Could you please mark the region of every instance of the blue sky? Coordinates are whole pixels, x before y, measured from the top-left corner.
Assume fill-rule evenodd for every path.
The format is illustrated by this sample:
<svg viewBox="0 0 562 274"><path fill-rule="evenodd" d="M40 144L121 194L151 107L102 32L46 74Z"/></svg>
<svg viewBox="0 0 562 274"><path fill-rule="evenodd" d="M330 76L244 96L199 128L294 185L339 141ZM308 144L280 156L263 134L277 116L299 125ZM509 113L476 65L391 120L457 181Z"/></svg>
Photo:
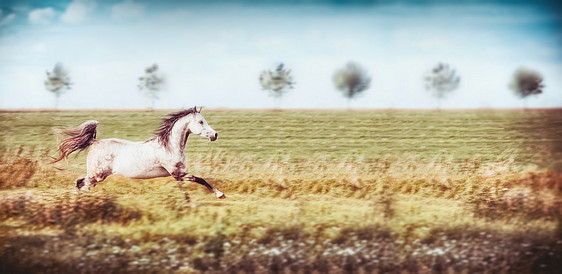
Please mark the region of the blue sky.
<svg viewBox="0 0 562 274"><path fill-rule="evenodd" d="M296 86L282 98L282 108L346 108L347 104L330 79L334 71L350 60L363 64L372 77L371 88L351 103L355 108L435 108L436 102L424 88L422 74L440 61L448 63L455 68L461 77L460 87L440 104L445 108L520 107L524 104L507 87L514 70L522 66L540 71L545 79L545 94L527 100L530 107L562 107L562 22L561 5L553 1L343 1L94 1L76 0L71 1L3 1L0 5L0 108L49 108L54 106L55 97L44 89L45 70L52 68L56 62L62 62L69 71L75 86L60 97L59 107L63 109L88 108L145 108L150 104L137 89L137 80L148 65L158 63L168 82L155 108L177 108L195 105L236 108L268 108L276 106L274 100L259 87L258 78L260 72L282 62L293 71Z"/></svg>

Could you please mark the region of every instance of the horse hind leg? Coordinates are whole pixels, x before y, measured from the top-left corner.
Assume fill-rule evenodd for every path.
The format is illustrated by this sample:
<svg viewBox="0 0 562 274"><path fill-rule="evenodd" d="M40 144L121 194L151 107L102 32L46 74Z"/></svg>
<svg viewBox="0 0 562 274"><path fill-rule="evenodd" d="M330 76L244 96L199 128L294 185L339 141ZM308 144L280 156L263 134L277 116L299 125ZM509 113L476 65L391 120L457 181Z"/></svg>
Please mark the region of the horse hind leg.
<svg viewBox="0 0 562 274"><path fill-rule="evenodd" d="M86 178L81 178L77 180L76 183L76 187L79 191L85 184L85 182L84 182Z"/></svg>
<svg viewBox="0 0 562 274"><path fill-rule="evenodd" d="M95 187L97 183L104 181L108 176L108 174L104 173L102 174L98 174L94 176L87 176L83 178L78 179L76 182L76 186L78 190L81 190L85 186L88 191L91 187Z"/></svg>
<svg viewBox="0 0 562 274"><path fill-rule="evenodd" d="M76 187L79 191L80 190L84 187L86 187L86 190L89 190L91 186L95 187L97 182L94 178L86 177L82 178L81 178L76 181Z"/></svg>

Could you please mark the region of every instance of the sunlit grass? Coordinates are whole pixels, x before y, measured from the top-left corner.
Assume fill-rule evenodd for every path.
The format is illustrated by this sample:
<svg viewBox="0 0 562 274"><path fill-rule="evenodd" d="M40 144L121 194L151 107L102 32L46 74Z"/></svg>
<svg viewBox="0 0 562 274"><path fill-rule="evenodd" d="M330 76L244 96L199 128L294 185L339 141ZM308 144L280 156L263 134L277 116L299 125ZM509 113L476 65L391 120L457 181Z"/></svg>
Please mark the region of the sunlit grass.
<svg viewBox="0 0 562 274"><path fill-rule="evenodd" d="M562 174L546 168L559 165L560 137L549 133L559 121L556 114L516 112L485 113L477 112L216 112L210 111L204 116L220 133L219 141L212 143L193 136L187 144L188 170L205 179L227 195L227 200L219 200L201 186L187 182L180 185L171 178L140 180L112 176L87 193L76 194L74 180L84 174L84 153L55 168L47 163L49 155L54 156L55 137L50 128L74 126L87 119L98 119L100 123L98 138L117 137L143 141L156 126L162 113L113 112L109 113L2 113L0 177L0 271L97 272L108 271L155 272L229 271L256 272L295 271L410 272L553 272L562 266ZM536 121L550 121L551 128Z"/></svg>

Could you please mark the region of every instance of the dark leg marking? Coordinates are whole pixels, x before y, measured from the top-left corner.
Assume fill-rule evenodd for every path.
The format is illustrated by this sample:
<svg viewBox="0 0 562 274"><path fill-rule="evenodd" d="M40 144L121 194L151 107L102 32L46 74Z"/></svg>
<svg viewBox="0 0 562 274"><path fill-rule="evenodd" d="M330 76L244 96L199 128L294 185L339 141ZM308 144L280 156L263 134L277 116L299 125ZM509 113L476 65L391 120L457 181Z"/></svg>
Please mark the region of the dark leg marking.
<svg viewBox="0 0 562 274"><path fill-rule="evenodd" d="M85 184L84 182L85 178L81 178L76 181L76 186L79 191Z"/></svg>
<svg viewBox="0 0 562 274"><path fill-rule="evenodd" d="M215 188L210 185L203 179L192 175L185 171L184 170L185 166L183 163L179 162L175 165L175 169L171 172L172 177L178 181L182 181L186 180L190 181L195 182L204 186L210 191L214 193L215 193L218 198L222 199L226 198L226 196Z"/></svg>
<svg viewBox="0 0 562 274"><path fill-rule="evenodd" d="M178 170L176 170L171 173L172 177L178 181L183 181L185 177L188 173L184 171Z"/></svg>
<svg viewBox="0 0 562 274"><path fill-rule="evenodd" d="M178 181L183 181L185 176L188 174L188 173L183 170L185 166L180 162L179 162L175 165L175 169L171 172L172 177Z"/></svg>
<svg viewBox="0 0 562 274"><path fill-rule="evenodd" d="M210 191L215 192L216 192L216 189L210 185L203 179L202 178L191 175L189 175L186 179L190 181L195 182L204 186L208 188Z"/></svg>
<svg viewBox="0 0 562 274"><path fill-rule="evenodd" d="M99 181L96 177L92 178L88 177L83 177L85 178L81 178L76 181L76 186L78 190L80 190L85 186L91 187L95 187L97 183L103 181L103 180Z"/></svg>

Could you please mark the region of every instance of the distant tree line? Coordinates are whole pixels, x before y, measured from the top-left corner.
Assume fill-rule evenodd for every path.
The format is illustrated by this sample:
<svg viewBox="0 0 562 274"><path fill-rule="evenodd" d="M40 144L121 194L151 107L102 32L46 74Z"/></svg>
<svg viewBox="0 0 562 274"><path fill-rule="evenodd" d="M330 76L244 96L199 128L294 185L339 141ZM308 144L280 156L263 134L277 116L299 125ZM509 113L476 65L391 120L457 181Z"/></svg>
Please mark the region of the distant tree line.
<svg viewBox="0 0 562 274"><path fill-rule="evenodd" d="M448 64L442 63L438 63L435 67L425 74L424 78L425 84L425 89L433 95L437 99L438 103L438 110L441 106L441 100L445 98L449 93L455 90L459 87L460 81L460 76L457 75L455 70L451 68Z"/></svg>
<svg viewBox="0 0 562 274"><path fill-rule="evenodd" d="M139 77L139 81L138 88L141 93L150 100L150 109L154 109L154 104L157 99L159 99L159 94L162 89L164 82L163 76L158 72L158 64L154 64L146 68L145 69L145 73L143 77Z"/></svg>
<svg viewBox="0 0 562 274"><path fill-rule="evenodd" d="M61 95L67 90L71 89L71 84L70 77L67 71L63 67L62 63L58 62L60 63L56 63L52 71L46 71L46 79L44 82L46 89L50 92L54 94L55 98L55 109L59 108L58 107L60 95Z"/></svg>
<svg viewBox="0 0 562 274"><path fill-rule="evenodd" d="M352 62L348 62L345 66L336 70L332 78L333 83L338 90L342 92L343 96L348 99L348 110L350 107L350 101L355 98L370 87L371 79L367 72L363 67L356 63Z"/></svg>
<svg viewBox="0 0 562 274"><path fill-rule="evenodd" d="M281 63L273 70L263 70L259 77L259 82L263 90L268 91L270 95L276 99L277 103L277 108L279 108L282 96L290 89L292 89L295 83L291 74L291 70L283 68L285 64Z"/></svg>
<svg viewBox="0 0 562 274"><path fill-rule="evenodd" d="M357 63L351 61L340 68L336 69L332 77L332 81L335 87L347 100L350 109L351 100L357 98L370 88L372 78L364 67ZM423 78L425 90L437 99L437 108L441 108L441 101L460 86L461 79L455 69L448 64L440 62L425 73ZM262 71L259 76L259 83L263 90L267 91L276 100L278 109L281 103L281 99L289 90L294 88L295 83L290 69L286 68L284 64L280 63L274 69ZM527 98L533 95L541 94L544 88L543 77L539 72L526 68L519 68L514 73L509 87L517 97L524 99L527 108ZM138 78L139 82L137 86L139 91L150 101L150 109L154 108L155 101L159 99L159 95L165 82L163 75L159 71L158 64L154 64L144 69L144 75ZM65 91L70 90L73 84L68 71L63 67L62 63L57 62L52 71L46 71L45 88L55 96L55 108L58 108L59 98Z"/></svg>
<svg viewBox="0 0 562 274"><path fill-rule="evenodd" d="M536 95L541 94L544 87L542 75L538 72L530 69L524 68L519 68L514 73L512 82L509 85L510 88L514 93L517 97L524 99L525 105L525 109L527 106L527 98L532 95Z"/></svg>
<svg viewBox="0 0 562 274"><path fill-rule="evenodd" d="M348 110L350 107L351 100L356 98L364 92L369 89L372 79L367 70L358 63L350 61L344 66L336 70L332 77L334 85L348 101ZM447 97L450 93L458 88L462 79L456 72L456 70L446 63L439 62L435 66L425 73L423 79L425 88L431 95L437 99L437 108L441 109L441 101ZM259 81L263 90L270 91L270 95L276 98L279 102L281 97L290 89L294 87L295 82L290 74L290 70L285 69L283 62L274 70L265 70L260 74ZM544 87L542 75L536 71L524 68L520 68L515 71L509 87L517 97L527 99L529 96L541 94ZM527 103L525 99L525 108Z"/></svg>

